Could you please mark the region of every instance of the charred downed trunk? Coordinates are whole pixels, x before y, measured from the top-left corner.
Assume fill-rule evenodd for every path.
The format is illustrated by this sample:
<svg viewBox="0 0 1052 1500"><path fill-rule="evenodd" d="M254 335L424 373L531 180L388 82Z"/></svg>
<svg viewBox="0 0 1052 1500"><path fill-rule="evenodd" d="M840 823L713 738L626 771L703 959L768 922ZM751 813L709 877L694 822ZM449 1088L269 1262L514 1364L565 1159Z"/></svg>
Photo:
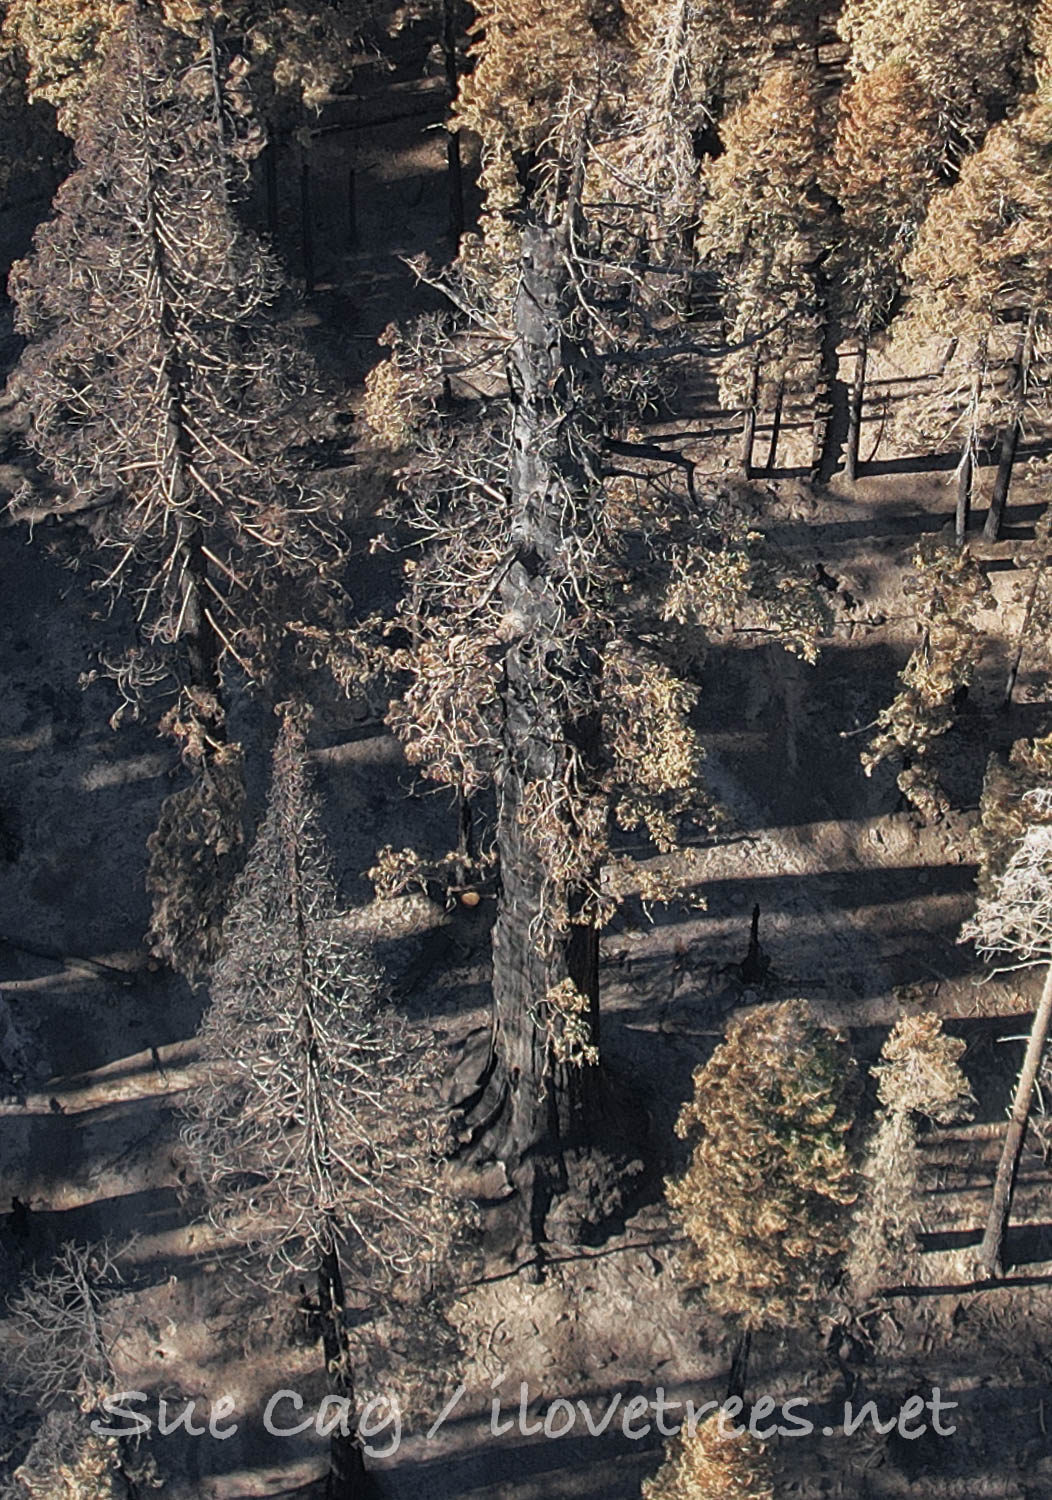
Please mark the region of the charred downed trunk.
<svg viewBox="0 0 1052 1500"><path fill-rule="evenodd" d="M597 1100L598 1066L559 1059L553 1046L551 992L568 979L586 999L590 1046L598 1043L598 933L584 920L579 899L557 895L550 862L564 851L545 847L524 801L533 789L562 786L571 756L586 775L595 772L599 738L600 657L578 632L583 610L566 567L568 533L587 531L601 491L587 464L597 438L586 417L574 414L574 386L580 354L565 337L569 277L560 233L533 225L524 231L522 278L515 309L516 340L508 356L512 403L510 548L516 556L500 585L502 604L515 635L505 657L503 732L498 780L497 841L501 886L493 938L493 1020L489 1055L468 1123L472 1148L502 1162L519 1194L531 1242L547 1239L546 1221L553 1202L567 1187L566 1150L586 1143Z"/></svg>

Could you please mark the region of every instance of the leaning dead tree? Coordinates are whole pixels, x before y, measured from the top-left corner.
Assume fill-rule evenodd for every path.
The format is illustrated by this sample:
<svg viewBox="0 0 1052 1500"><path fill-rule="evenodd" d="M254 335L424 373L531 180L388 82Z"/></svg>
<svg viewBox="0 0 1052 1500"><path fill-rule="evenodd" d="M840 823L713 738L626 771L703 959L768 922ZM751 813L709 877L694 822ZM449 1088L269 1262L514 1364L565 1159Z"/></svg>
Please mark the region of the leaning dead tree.
<svg viewBox="0 0 1052 1500"><path fill-rule="evenodd" d="M347 1402L348 1429L332 1431L330 1500L353 1500L364 1492L364 1458L354 1425L355 1385L346 1314L349 1290L372 1306L395 1284L405 1293L433 1277L457 1221L438 1166L439 1139L426 1086L435 1064L425 1040L387 1003L370 958L341 929L330 859L319 825L319 807L308 785L304 714L286 705L277 747L269 805L227 920L225 951L213 974L212 1002L198 1034L205 1079L189 1096L184 1137L207 1192L214 1225L244 1250L245 1266L274 1287L306 1275L316 1279L324 1356L333 1394Z"/></svg>
<svg viewBox="0 0 1052 1500"><path fill-rule="evenodd" d="M120 657L100 661L100 672L115 678L126 711L139 711L146 697L167 703L161 726L175 737L196 781L168 803L154 847L155 943L194 976L214 957L215 914L240 831L240 748L228 740L229 674L260 678L273 661L287 588L295 580L297 609L327 600L326 577L341 557L336 502L294 452L328 409L306 351L274 320L281 281L278 266L239 224L233 207L256 145L237 68L220 75L190 42L129 7L94 89L78 108L77 170L60 189L52 219L37 232L33 254L11 272L18 327L29 341L15 377L29 421L29 438L57 487L51 499L27 493L20 508L30 520L49 516L87 527L98 551L97 588L130 604L138 637Z"/></svg>
<svg viewBox="0 0 1052 1500"><path fill-rule="evenodd" d="M106 1244L86 1246L66 1243L48 1270L36 1274L9 1303L10 1318L5 1326L5 1360L17 1380L46 1407L61 1401L63 1409L50 1413L16 1473L4 1500L110 1500L135 1500L153 1486L153 1465L136 1454L132 1440L97 1434L91 1424L96 1418L108 1425L102 1402L121 1388L113 1365L125 1327L119 1300L126 1291L113 1248Z"/></svg>
<svg viewBox="0 0 1052 1500"><path fill-rule="evenodd" d="M1023 1145L1052 1020L1052 792L1037 790L1025 794L1024 801L1034 819L1025 830L1013 855L988 896L979 902L975 915L962 931L962 938L973 938L979 952L992 958L1002 967L1017 969L1046 964L1048 968L1016 1088L983 1239L978 1254L979 1265L988 1275L999 1276L1003 1273L1004 1245Z"/></svg>

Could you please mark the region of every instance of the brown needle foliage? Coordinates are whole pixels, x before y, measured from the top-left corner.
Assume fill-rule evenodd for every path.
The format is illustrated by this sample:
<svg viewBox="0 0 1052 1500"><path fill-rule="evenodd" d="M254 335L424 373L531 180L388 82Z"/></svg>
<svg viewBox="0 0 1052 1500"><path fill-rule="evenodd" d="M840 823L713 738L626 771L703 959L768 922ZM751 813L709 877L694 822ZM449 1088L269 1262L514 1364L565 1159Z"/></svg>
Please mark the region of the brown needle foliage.
<svg viewBox="0 0 1052 1500"><path fill-rule="evenodd" d="M709 1417L692 1431L685 1429L670 1442L665 1459L657 1473L642 1485L642 1500L774 1500L775 1495L769 1463L760 1444L746 1433L736 1436L722 1430L720 1414Z"/></svg>
<svg viewBox="0 0 1052 1500"><path fill-rule="evenodd" d="M690 1241L685 1257L687 1273L716 1311L736 1316L747 1330L765 1325L790 1326L807 1317L839 1271L850 1240L850 1215L844 1211L856 1199L858 1183L846 1137L854 1121L856 1070L843 1038L816 1023L807 1001L797 999L758 1010L733 1023L708 1062L694 1072L694 1097L681 1111L675 1130L692 1148L685 1175L667 1183L666 1194Z"/></svg>
<svg viewBox="0 0 1052 1500"><path fill-rule="evenodd" d="M941 1019L934 1012L901 1018L890 1031L872 1073L877 1078L880 1109L862 1170L865 1185L847 1264L848 1278L854 1298L863 1303L886 1286L900 1283L909 1272L916 1246L918 1174L917 1125L921 1119L944 1125L969 1116L974 1097L959 1064L966 1043L943 1033Z"/></svg>
<svg viewBox="0 0 1052 1500"><path fill-rule="evenodd" d="M896 780L904 796L927 818L937 818L949 808L932 759L933 744L952 727L955 715L955 695L972 681L978 662L978 648L983 636L974 619L979 611L995 608L995 601L982 569L966 550L943 545L930 538L921 543L914 556L915 573L904 589L918 601L917 616L922 638L900 675L901 688L892 703L882 710L876 722L877 733L861 757L866 776L888 757L898 757L905 763Z"/></svg>

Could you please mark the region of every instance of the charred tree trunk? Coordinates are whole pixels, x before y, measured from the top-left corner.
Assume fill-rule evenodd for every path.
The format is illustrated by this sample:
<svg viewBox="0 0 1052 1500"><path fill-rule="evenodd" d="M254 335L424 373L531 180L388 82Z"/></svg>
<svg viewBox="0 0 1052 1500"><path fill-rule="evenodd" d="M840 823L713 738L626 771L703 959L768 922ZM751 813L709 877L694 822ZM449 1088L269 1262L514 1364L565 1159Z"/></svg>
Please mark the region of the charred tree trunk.
<svg viewBox="0 0 1052 1500"><path fill-rule="evenodd" d="M772 425L767 457L764 472L769 475L774 471L782 420L785 389L785 378L783 374L778 383L772 417Z"/></svg>
<svg viewBox="0 0 1052 1500"><path fill-rule="evenodd" d="M868 340L865 334L859 334L859 342L848 407L848 425L845 460L845 476L851 483L858 478L860 445L868 355Z"/></svg>
<svg viewBox="0 0 1052 1500"><path fill-rule="evenodd" d="M344 1284L334 1240L319 1264L317 1278L322 1344L332 1394L346 1401L348 1413L353 1411L354 1395L353 1370L346 1336ZM330 1437L330 1467L326 1489L326 1500L364 1500L371 1494L361 1445L355 1422L349 1421L335 1425Z"/></svg>
<svg viewBox="0 0 1052 1500"><path fill-rule="evenodd" d="M310 162L307 148L301 148L300 161L300 219L302 262L305 285L308 292L313 292L315 285L315 265Z"/></svg>
<svg viewBox="0 0 1052 1500"><path fill-rule="evenodd" d="M357 177L356 170L352 165L347 172L347 249L351 252L357 251L360 243L358 224L357 197Z"/></svg>
<svg viewBox="0 0 1052 1500"><path fill-rule="evenodd" d="M970 520L974 469L974 455L978 432L979 412L985 369L986 341L982 338L976 347L971 380L968 416L965 437L957 470L957 495L955 521L955 539L960 546L965 540Z"/></svg>
<svg viewBox="0 0 1052 1500"><path fill-rule="evenodd" d="M750 363L748 395L744 415L741 455L741 466L744 477L749 480L753 475L752 459L757 419L757 407L760 379L760 356L758 351L754 351Z"/></svg>
<svg viewBox="0 0 1052 1500"><path fill-rule="evenodd" d="M561 785L571 755L586 772L593 771L598 739L599 659L573 637L582 612L565 564L567 528L586 527L596 488L583 459L592 435L572 412L573 364L581 357L564 336L569 280L559 232L530 225L524 232L522 277L515 307L516 340L508 356L513 408L510 466L510 547L516 558L499 586L506 614L518 632L505 657L503 742L498 780L497 842L500 866L500 891L493 937L493 1023L490 1054L473 1113L472 1141L503 1162L521 1195L533 1243L544 1241L547 1211L566 1183L565 1148L585 1140L598 1088L598 1068L558 1062L551 1047L549 992L568 977L588 1000L593 1046L598 1038L598 935L580 916L580 902L571 893L568 909L552 910L553 889L545 852L520 814L530 784ZM596 711L570 720L562 698L566 688Z"/></svg>
<svg viewBox="0 0 1052 1500"><path fill-rule="evenodd" d="M463 180L460 131L449 131L447 143L447 177L449 201L449 234L456 251L464 232ZM457 20L458 0L442 0L442 50L450 107L456 103L459 87L459 70L457 50Z"/></svg>
<svg viewBox="0 0 1052 1500"><path fill-rule="evenodd" d="M267 230L272 246L276 247L280 230L280 219L278 173L279 143L272 135L264 151L266 210Z"/></svg>
<svg viewBox="0 0 1052 1500"><path fill-rule="evenodd" d="M988 541L995 541L999 539L1020 436L1035 315L1031 314L1025 330L1020 336L1012 367L1010 400L1012 408L1012 415L1002 434L998 469L983 534Z"/></svg>
<svg viewBox="0 0 1052 1500"><path fill-rule="evenodd" d="M813 420L810 478L813 484L829 479L835 461L836 411L842 408L843 387L838 380L840 331L838 319L834 315L829 277L820 266L815 273L815 300L819 323L820 337Z"/></svg>
<svg viewBox="0 0 1052 1500"><path fill-rule="evenodd" d="M1036 1013L1016 1090L1008 1128L996 1176L989 1215L978 1257L981 1267L992 1276L1003 1275L1003 1254L1021 1153L1032 1103L1033 1094L1052 1019L1052 966L1049 967Z"/></svg>
<svg viewBox="0 0 1052 1500"><path fill-rule="evenodd" d="M470 796L458 787L456 796L458 835L457 847L458 861L455 870L457 884L462 888L467 887L470 869L475 853L474 822L472 802Z"/></svg>
<svg viewBox="0 0 1052 1500"><path fill-rule="evenodd" d="M728 1375L726 1398L729 1401L736 1397L744 1402L744 1399L752 1337L750 1330L746 1329L739 1336L736 1342Z"/></svg>
<svg viewBox="0 0 1052 1500"><path fill-rule="evenodd" d="M1035 570L1035 575L1027 595L1026 603L1015 650L1006 683L1001 707L1005 710L1010 708L1026 644L1038 592L1045 570L1046 564L1042 563Z"/></svg>

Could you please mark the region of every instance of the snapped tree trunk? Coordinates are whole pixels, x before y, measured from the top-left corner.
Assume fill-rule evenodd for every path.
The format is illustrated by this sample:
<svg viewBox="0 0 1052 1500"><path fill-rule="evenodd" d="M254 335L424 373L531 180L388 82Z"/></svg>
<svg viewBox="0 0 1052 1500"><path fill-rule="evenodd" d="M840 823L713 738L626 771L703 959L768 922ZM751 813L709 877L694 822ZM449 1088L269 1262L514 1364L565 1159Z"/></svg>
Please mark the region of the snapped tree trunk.
<svg viewBox="0 0 1052 1500"><path fill-rule="evenodd" d="M344 1286L335 1241L331 1239L329 1247L319 1263L317 1277L322 1344L331 1393L347 1403L346 1411L354 1412L354 1392L353 1370L346 1335ZM350 1419L345 1423L337 1423L330 1436L330 1466L326 1489L326 1500L365 1500L370 1493L363 1452L354 1419Z"/></svg>
<svg viewBox="0 0 1052 1500"><path fill-rule="evenodd" d="M868 357L868 340L865 334L860 333L859 342L848 407L848 425L845 460L845 473L848 480L853 483L858 477L861 430Z"/></svg>
<svg viewBox="0 0 1052 1500"><path fill-rule="evenodd" d="M516 621L517 636L505 658L503 739L498 776L497 842L501 887L493 936L493 1024L489 1058L469 1115L472 1142L502 1162L522 1196L533 1242L544 1240L547 1210L566 1183L565 1147L585 1140L598 1085L598 1067L557 1061L550 1044L548 993L568 977L587 999L592 1044L598 1041L598 933L586 923L573 921L580 908L572 895L562 927L550 905L552 888L545 852L520 814L530 785L559 786L572 753L586 769L597 753L600 662L582 646L566 651L582 609L564 569L566 529L586 524L596 490L579 457L590 436L570 407L572 367L579 356L562 331L568 303L568 276L560 232L528 225L523 238L522 277L515 307L516 340L508 354L513 410L509 476L510 516L509 549L516 557L499 586L507 617ZM596 704L586 720L566 721L551 663L558 658L557 672L572 676L575 694Z"/></svg>
<svg viewBox="0 0 1052 1500"><path fill-rule="evenodd" d="M992 1276L1002 1276L1004 1247L1020 1159L1031 1108L1034 1089L1052 1021L1052 965L1050 965L1034 1020L1016 1090L1001 1157L997 1171L988 1219L978 1258L980 1265Z"/></svg>
<svg viewBox="0 0 1052 1500"><path fill-rule="evenodd" d="M984 527L984 537L991 542L999 539L1020 436L1035 315L1031 313L1024 331L1020 336L1012 366L1010 398L1012 413L1010 420L1002 432L999 461L991 502Z"/></svg>

